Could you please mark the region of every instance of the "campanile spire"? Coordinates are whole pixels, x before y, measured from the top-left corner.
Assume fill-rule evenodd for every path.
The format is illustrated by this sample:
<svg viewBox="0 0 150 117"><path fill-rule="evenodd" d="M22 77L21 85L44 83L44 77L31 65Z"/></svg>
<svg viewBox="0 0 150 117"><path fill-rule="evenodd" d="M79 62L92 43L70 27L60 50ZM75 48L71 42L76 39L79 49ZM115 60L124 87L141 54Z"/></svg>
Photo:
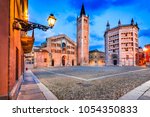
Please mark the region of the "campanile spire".
<svg viewBox="0 0 150 117"><path fill-rule="evenodd" d="M80 11L80 16L85 15L86 15L85 11L84 4L82 4L81 13Z"/></svg>
<svg viewBox="0 0 150 117"><path fill-rule="evenodd" d="M77 19L77 64L82 66L83 65L88 65L89 61L89 16L86 16L84 5L83 3L82 5L80 15Z"/></svg>

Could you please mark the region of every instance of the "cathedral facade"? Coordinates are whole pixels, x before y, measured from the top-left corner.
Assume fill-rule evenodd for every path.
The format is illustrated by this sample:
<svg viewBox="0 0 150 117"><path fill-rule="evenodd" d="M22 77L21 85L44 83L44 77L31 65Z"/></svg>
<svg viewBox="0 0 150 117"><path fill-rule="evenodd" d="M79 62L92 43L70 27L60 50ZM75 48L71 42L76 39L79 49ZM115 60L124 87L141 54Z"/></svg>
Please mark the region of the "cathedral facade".
<svg viewBox="0 0 150 117"><path fill-rule="evenodd" d="M47 51L49 52L50 62L50 64L49 62L50 66L73 66L77 64L77 60L76 47L76 43L67 36L63 34L64 35L59 35L51 37L46 39L46 47L42 49L48 50Z"/></svg>

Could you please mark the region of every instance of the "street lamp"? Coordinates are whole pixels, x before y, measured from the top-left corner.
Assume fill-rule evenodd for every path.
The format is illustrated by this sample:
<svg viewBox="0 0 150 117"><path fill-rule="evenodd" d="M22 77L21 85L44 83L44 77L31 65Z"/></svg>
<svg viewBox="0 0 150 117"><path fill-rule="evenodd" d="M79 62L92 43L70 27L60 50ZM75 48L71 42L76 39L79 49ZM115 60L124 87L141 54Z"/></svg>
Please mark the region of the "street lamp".
<svg viewBox="0 0 150 117"><path fill-rule="evenodd" d="M47 19L48 21L48 25L49 23L50 28L53 28L54 24L55 26L56 19L53 14L50 14L49 18Z"/></svg>
<svg viewBox="0 0 150 117"><path fill-rule="evenodd" d="M50 27L52 29L55 24L56 20L56 19L53 14L50 14L50 15L47 20L49 25L50 26L45 26L40 24L31 22L29 21L16 18L15 19L13 24L13 28L17 30L25 31L26 32L32 30L36 28L40 29L44 31L47 31Z"/></svg>

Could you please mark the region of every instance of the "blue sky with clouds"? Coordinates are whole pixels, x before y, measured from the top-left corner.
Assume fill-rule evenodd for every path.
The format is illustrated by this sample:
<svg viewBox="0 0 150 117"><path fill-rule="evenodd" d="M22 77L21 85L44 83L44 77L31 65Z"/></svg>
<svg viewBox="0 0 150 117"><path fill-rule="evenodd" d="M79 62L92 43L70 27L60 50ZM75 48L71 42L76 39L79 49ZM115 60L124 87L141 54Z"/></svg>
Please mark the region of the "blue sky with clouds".
<svg viewBox="0 0 150 117"><path fill-rule="evenodd" d="M76 42L76 20L77 16L79 16L82 3L84 3L85 7L86 14L88 14L90 19L90 32L89 36L90 44L90 50L97 49L103 51L104 51L104 37L103 37L106 27L106 22L108 21L110 22L110 26L113 27L117 26L118 20L120 19L122 24L130 24L132 17L138 24L140 29L139 32L139 46L143 46L150 43L150 1L148 0L41 0L29 0L29 21L30 21L38 23L45 25L49 25L47 23L47 19L50 13L53 13L57 19L57 21L53 29L47 30L49 31L44 32L41 30L36 29L35 32L35 45L39 45L43 42L45 41L46 37L48 37L60 34L65 34L70 37L70 38Z"/></svg>

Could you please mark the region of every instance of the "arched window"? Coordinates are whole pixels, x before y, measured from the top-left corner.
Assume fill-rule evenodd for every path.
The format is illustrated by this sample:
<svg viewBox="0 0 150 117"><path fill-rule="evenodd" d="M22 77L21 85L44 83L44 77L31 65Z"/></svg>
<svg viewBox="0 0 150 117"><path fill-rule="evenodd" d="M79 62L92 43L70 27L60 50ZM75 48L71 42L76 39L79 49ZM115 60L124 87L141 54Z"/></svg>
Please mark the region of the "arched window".
<svg viewBox="0 0 150 117"><path fill-rule="evenodd" d="M119 58L118 57L118 55L116 54L112 54L112 58L115 59Z"/></svg>
<svg viewBox="0 0 150 117"><path fill-rule="evenodd" d="M65 49L66 45L63 41L62 46L63 49L64 47Z"/></svg>

